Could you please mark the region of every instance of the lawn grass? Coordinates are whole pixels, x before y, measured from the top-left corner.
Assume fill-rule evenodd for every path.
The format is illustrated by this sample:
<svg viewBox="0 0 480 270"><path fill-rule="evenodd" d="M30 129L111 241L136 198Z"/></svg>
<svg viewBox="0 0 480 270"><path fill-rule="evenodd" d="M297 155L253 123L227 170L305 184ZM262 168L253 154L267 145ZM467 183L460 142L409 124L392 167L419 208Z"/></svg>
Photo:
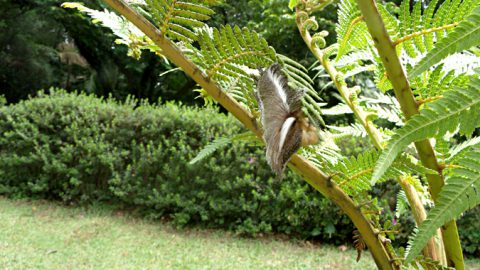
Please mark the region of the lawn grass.
<svg viewBox="0 0 480 270"><path fill-rule="evenodd" d="M338 270L357 269L376 269L369 253L364 255L359 263L355 262L356 252L352 249L342 252L331 246L314 246L299 242L276 240L272 238L266 239L244 239L223 231L187 230L177 230L166 224L130 217L102 207L77 208L65 207L52 202L36 201L13 201L0 197L0 269L334 269ZM480 269L477 262L470 261L470 269Z"/></svg>

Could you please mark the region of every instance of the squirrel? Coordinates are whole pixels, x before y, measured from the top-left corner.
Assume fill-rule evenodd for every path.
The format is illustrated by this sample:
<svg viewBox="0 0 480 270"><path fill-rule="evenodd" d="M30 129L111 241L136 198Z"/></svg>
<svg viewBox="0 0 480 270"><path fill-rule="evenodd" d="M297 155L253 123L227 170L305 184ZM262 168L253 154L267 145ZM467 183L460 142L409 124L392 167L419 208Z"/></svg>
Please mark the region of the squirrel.
<svg viewBox="0 0 480 270"><path fill-rule="evenodd" d="M261 113L261 121L263 128L263 137L266 144L266 156L268 164L277 175L281 175L287 163L293 154L299 151L300 147L318 143L319 139L317 129L309 121L302 111L302 98L305 93L304 89L294 90L288 84L288 79L282 71L279 64L275 63L264 71L262 71L258 80L255 94Z"/></svg>

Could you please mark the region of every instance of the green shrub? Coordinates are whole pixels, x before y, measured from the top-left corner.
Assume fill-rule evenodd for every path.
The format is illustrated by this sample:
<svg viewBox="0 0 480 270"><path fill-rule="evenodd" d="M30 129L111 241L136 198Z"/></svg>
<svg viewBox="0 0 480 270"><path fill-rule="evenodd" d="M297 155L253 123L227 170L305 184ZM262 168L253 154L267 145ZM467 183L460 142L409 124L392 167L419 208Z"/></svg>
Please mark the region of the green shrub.
<svg viewBox="0 0 480 270"><path fill-rule="evenodd" d="M90 202L96 200L107 200L135 207L148 216L155 218L165 217L180 225L199 224L206 227L224 228L248 235L273 231L305 237L315 236L319 238L344 242L349 240L353 228L348 219L338 213L338 209L302 180L289 173L281 180L276 179L265 162L263 148L237 143L194 165L187 164L202 148L216 137L236 134L242 131L236 120L218 113L212 109L189 108L173 104L159 107L129 100L124 103L101 99L83 94L70 94L60 91L51 90L51 94L39 93L37 97L13 105L0 107L0 193L12 195L59 199L68 202Z"/></svg>

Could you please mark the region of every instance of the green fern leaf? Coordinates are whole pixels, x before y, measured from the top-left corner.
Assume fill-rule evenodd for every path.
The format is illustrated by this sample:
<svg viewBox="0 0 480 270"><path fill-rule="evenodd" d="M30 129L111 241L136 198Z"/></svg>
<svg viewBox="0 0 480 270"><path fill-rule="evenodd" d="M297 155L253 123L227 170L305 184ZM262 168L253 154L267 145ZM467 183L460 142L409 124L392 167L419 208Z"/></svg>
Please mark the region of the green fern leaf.
<svg viewBox="0 0 480 270"><path fill-rule="evenodd" d="M443 59L448 55L468 49L473 46L480 44L480 5L473 10L473 12L463 21L445 38L436 44L435 48L428 52L426 56L413 68L409 75L410 78L416 77L429 68Z"/></svg>
<svg viewBox="0 0 480 270"><path fill-rule="evenodd" d="M209 20L214 11L208 7L206 1L195 0L191 1L163 0L146 0L147 8L151 14L153 19L157 24L161 32L174 40L178 40L190 43L198 39L194 29L196 29L205 26L204 21Z"/></svg>
<svg viewBox="0 0 480 270"><path fill-rule="evenodd" d="M399 17L400 21L399 29L401 36L406 36L411 33L413 32L412 25L412 23L410 11L410 1L402 1L400 8L401 13L400 13ZM406 41L402 43L402 45L405 50L405 51L410 57L415 58L417 54L417 53L413 44L412 40L406 40Z"/></svg>
<svg viewBox="0 0 480 270"><path fill-rule="evenodd" d="M456 145L450 149L449 149L447 161L449 162L454 161L459 157L462 157L464 152L468 151L471 147L480 144L480 137L474 137L465 141L460 144Z"/></svg>
<svg viewBox="0 0 480 270"><path fill-rule="evenodd" d="M457 163L462 168L454 169L452 175L446 179L446 184L442 189L437 200L436 205L429 213L426 220L419 226L418 230L412 237L409 242L409 247L407 248L406 263L410 262L420 253L422 249L438 228L450 220L455 219L461 215L465 211L474 207L480 203L480 150L474 149Z"/></svg>
<svg viewBox="0 0 480 270"><path fill-rule="evenodd" d="M429 4L424 13L423 19L422 21L423 25L423 29L427 29L431 27L431 23L433 19L434 12L437 6L438 0L434 0L429 3ZM434 46L434 34L433 32L431 33L425 34L424 38L425 42L425 47L426 45L427 50L431 50Z"/></svg>
<svg viewBox="0 0 480 270"><path fill-rule="evenodd" d="M344 55L351 51L352 48L361 48L365 47L368 43L369 33L365 22L363 21L360 10L359 10L355 1L353 0L342 0L339 7L338 12L338 22L336 26L337 37L337 41L339 45L337 56L337 60L341 58Z"/></svg>
<svg viewBox="0 0 480 270"><path fill-rule="evenodd" d="M349 114L353 114L353 112L351 109L347 104L343 103L339 103L339 104L329 108L323 109L322 108L322 113L325 115L338 115Z"/></svg>
<svg viewBox="0 0 480 270"><path fill-rule="evenodd" d="M245 132L234 136L230 138L222 137L216 139L209 144L204 147L188 164L194 164L210 156L215 152L225 147L231 143L237 141L242 141L249 142L260 143L260 141L253 133L249 132Z"/></svg>
<svg viewBox="0 0 480 270"><path fill-rule="evenodd" d="M113 34L119 38L115 42L118 44L123 44L128 46L128 55L136 58L140 58L142 50L149 50L162 57L166 61L168 60L161 55L161 49L150 40L143 32L130 22L122 17L113 12L107 10L101 11L88 8L81 3L71 2L66 2L62 4L62 8L67 8L76 9L81 12L86 14L91 17L93 23L100 23L104 26L112 30Z"/></svg>
<svg viewBox="0 0 480 270"><path fill-rule="evenodd" d="M355 194L362 191L371 189L370 180L375 164L381 154L375 150L364 152L356 157L344 158L334 166L331 168L327 168L333 176L332 179L346 192L351 195ZM413 163L411 159L406 155L402 155L389 167L385 174L381 177L380 181L386 181L390 179L394 179L407 174L418 174L422 175L428 173L432 173L432 171L418 164Z"/></svg>
<svg viewBox="0 0 480 270"><path fill-rule="evenodd" d="M259 67L265 67L276 61L277 56L273 48L268 45L264 38L259 37L257 33L246 28L240 29L237 25L233 28L228 25L223 26L219 29L214 28L211 33L208 29L200 32L198 41L201 49L196 51L196 62L206 71L210 78L214 79L221 78L252 77L244 68L256 69Z"/></svg>
<svg viewBox="0 0 480 270"><path fill-rule="evenodd" d="M445 93L445 97L439 100L429 103L429 107L422 110L408 121L405 126L397 130L395 135L391 139L387 147L383 152L376 166L372 179L372 184L376 182L384 173L400 152L407 147L410 143L433 137L437 135L441 136L448 131L454 132L458 127L461 134L470 135L480 124L480 79L472 78L468 88L462 89L459 88Z"/></svg>
<svg viewBox="0 0 480 270"><path fill-rule="evenodd" d="M237 26L232 28L228 25L220 27L220 29L212 28L203 28L198 33L198 38L199 48L190 44L186 44L190 58L213 80L226 92L233 96L253 111L257 108L256 100L254 94L255 84L254 75L259 67L267 67L278 60L275 50L262 38L257 33L246 28L241 29Z"/></svg>
<svg viewBox="0 0 480 270"><path fill-rule="evenodd" d="M332 131L334 131L332 135L336 138L339 138L348 136L359 137L364 138L368 136L368 134L365 129L363 125L356 123L354 123L349 126L326 126Z"/></svg>
<svg viewBox="0 0 480 270"><path fill-rule="evenodd" d="M404 213L405 213L409 206L409 203L405 193L403 190L400 190L397 195L397 200L395 210L395 217L398 218Z"/></svg>
<svg viewBox="0 0 480 270"><path fill-rule="evenodd" d="M190 164L194 164L204 159L209 156L210 156L216 151L227 146L227 145L231 143L231 138L226 138L222 137L216 139L211 143L205 146L189 163Z"/></svg>

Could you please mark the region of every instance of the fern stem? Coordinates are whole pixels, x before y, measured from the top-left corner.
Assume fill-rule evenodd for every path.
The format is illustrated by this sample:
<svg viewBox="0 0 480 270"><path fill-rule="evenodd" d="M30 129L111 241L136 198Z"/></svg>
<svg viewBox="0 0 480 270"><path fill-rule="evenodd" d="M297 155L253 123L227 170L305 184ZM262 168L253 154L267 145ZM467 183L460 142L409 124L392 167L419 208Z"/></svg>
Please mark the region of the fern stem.
<svg viewBox="0 0 480 270"><path fill-rule="evenodd" d="M426 103L430 102L440 99L444 98L443 97L443 95L439 95L439 96L430 97L425 99L421 99L416 101L418 105L419 106Z"/></svg>
<svg viewBox="0 0 480 270"><path fill-rule="evenodd" d="M353 112L356 117L365 128L367 132L372 140L376 148L381 149L383 148L382 143L382 137L380 132L374 125L372 121L368 120L368 115L361 107L356 105L354 99L352 99L351 90L347 86L340 73L336 69L324 55L324 52L317 46L312 42L312 38L308 31L301 31L302 36L305 42L312 52L317 59L322 65L332 79L337 89L345 102Z"/></svg>
<svg viewBox="0 0 480 270"><path fill-rule="evenodd" d="M393 42L393 45L396 46L403 42L407 41L416 37L421 36L434 32L436 32L448 29L455 27L460 23L456 22L454 23L438 27L433 28L425 29L421 31L415 32L398 39Z"/></svg>
<svg viewBox="0 0 480 270"><path fill-rule="evenodd" d="M254 117L229 95L225 93L193 63L168 39L152 24L142 16L133 10L121 0L104 0L107 4L134 24L162 49L165 56L184 71L188 75L193 79L209 94L234 116L241 121L244 125L258 136L261 137L261 132ZM289 165L293 167L306 181L325 196L334 202L347 214L364 238L379 268L384 270L395 269L390 262L390 258L389 254L375 233L374 229L369 220L365 217L352 199L342 190L324 173L311 163L299 155L295 154L291 159Z"/></svg>
<svg viewBox="0 0 480 270"><path fill-rule="evenodd" d="M357 3L363 15L369 31L391 81L395 94L403 112L407 119L419 113L418 105L416 102L409 83L395 49L394 43L391 40L387 32L381 16L378 11L375 0L357 0ZM424 140L415 143L417 151L424 166L431 169L436 170L439 174L428 174L427 178L432 199L435 201L444 183L443 176L433 149L429 140ZM442 232L444 244L449 267L453 265L457 269L464 269L464 264L462 251L455 221L453 220L444 225Z"/></svg>
<svg viewBox="0 0 480 270"><path fill-rule="evenodd" d="M341 80L342 76L328 60L328 57L325 57L325 52L318 47L315 42L312 41L312 37L309 32L303 25L303 21L305 19L305 11L301 10L297 5L296 13L297 25L301 35L308 47L327 72L332 79L341 95L344 100L364 127L377 148L382 149L382 139L381 134L371 121L367 119L368 114L360 107L353 102L351 98L351 93L344 80ZM373 227L369 224L369 230L357 228L360 232L370 250L379 269L398 269L397 265L391 262L392 255L387 250L375 233ZM356 221L352 219L356 227L357 226ZM362 214L362 219L366 219Z"/></svg>

